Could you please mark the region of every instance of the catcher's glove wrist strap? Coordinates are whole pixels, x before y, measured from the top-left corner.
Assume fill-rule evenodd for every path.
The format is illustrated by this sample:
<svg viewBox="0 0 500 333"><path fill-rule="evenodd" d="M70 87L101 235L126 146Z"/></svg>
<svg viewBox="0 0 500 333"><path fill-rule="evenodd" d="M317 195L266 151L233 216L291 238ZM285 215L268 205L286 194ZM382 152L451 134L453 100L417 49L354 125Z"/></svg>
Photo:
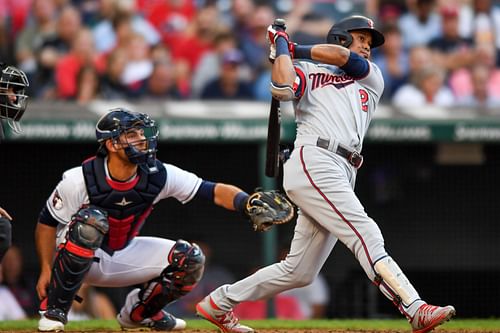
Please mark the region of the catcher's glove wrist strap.
<svg viewBox="0 0 500 333"><path fill-rule="evenodd" d="M234 197L233 202L234 209L246 215L245 213L246 211L246 204L248 200L249 196L249 194L243 191L241 192L240 192Z"/></svg>

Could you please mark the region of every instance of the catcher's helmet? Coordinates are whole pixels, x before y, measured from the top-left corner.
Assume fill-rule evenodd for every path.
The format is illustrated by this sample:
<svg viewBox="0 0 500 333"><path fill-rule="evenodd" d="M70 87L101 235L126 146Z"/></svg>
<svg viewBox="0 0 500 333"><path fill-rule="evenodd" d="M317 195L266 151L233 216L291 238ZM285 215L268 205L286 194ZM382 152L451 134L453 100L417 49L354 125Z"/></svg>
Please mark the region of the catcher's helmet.
<svg viewBox="0 0 500 333"><path fill-rule="evenodd" d="M147 171L152 173L157 171L155 162L157 149L157 142L159 134L157 127L154 120L144 113L134 112L124 108L116 108L109 110L109 112L100 118L96 125L96 137L101 146L97 153L106 154L104 142L109 139L115 142L119 142L120 135L125 133L130 130L135 129L139 129L143 131L144 139L131 144L122 140L120 143L125 145L125 152L130 162L141 166L145 166ZM139 149L135 146L146 141L146 149Z"/></svg>
<svg viewBox="0 0 500 333"><path fill-rule="evenodd" d="M21 128L18 122L22 117L27 106L27 101L26 88L29 84L26 74L19 69L13 66L7 66L0 63L1 72L0 75L0 119L6 119L10 127L16 132L20 132Z"/></svg>
<svg viewBox="0 0 500 333"><path fill-rule="evenodd" d="M383 44L385 41L383 34L374 28L374 24L372 20L364 16L358 15L353 15L342 20L334 24L328 33L327 38L327 43L341 45L345 47L349 47L352 42L352 37L350 33L352 31L363 30L370 31L372 36L372 43L371 48L375 48Z"/></svg>

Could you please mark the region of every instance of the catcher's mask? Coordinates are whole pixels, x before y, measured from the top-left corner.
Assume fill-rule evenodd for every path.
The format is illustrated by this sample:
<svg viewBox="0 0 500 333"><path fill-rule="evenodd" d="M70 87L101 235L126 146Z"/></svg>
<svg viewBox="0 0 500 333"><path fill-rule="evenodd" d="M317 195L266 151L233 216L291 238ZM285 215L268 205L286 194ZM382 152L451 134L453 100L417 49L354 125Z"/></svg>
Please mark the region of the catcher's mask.
<svg viewBox="0 0 500 333"><path fill-rule="evenodd" d="M96 136L97 140L101 145L97 154L108 154L105 145L105 141L111 139L114 144L119 144L124 146L124 150L130 162L138 165L143 168L146 172L151 173L157 172L156 162L157 142L159 134L155 121L146 114L132 111L122 108L112 109L98 120L96 127ZM121 134L127 134L128 131L140 130L144 138L131 143L127 141L127 136ZM145 148L138 148L145 143Z"/></svg>
<svg viewBox="0 0 500 333"><path fill-rule="evenodd" d="M0 63L1 72L0 79L0 119L5 119L14 132L19 133L21 129L19 122L26 109L28 96L26 94L26 89L29 85L27 77L24 72L13 66L7 66Z"/></svg>
<svg viewBox="0 0 500 333"><path fill-rule="evenodd" d="M374 24L372 20L364 16L358 15L354 15L341 20L334 24L328 33L326 39L328 44L335 44L343 46L347 48L351 45L353 40L350 32L362 30L371 32L372 37L372 43L371 47L372 49L382 45L385 41L383 34L374 28Z"/></svg>

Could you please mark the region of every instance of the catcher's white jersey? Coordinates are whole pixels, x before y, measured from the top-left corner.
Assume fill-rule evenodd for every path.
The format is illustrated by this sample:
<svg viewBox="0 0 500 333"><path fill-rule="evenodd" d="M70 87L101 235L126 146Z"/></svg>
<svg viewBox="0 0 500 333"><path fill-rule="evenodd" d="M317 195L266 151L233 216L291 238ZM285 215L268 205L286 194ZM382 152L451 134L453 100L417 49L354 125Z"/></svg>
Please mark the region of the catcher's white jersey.
<svg viewBox="0 0 500 333"><path fill-rule="evenodd" d="M47 201L47 207L52 216L60 223L66 224L71 220L71 216L85 204L89 204L89 199L85 183L82 167L78 166L64 172L61 180L52 193ZM202 181L199 177L192 173L179 168L173 165L164 163L167 173L167 180L162 190L153 202L154 205L159 201L166 198L172 197L183 203L189 202L195 195ZM106 165L105 169L108 176L109 174ZM128 180L133 182L133 179Z"/></svg>
<svg viewBox="0 0 500 333"><path fill-rule="evenodd" d="M128 286L145 282L157 277L165 267L169 265L167 255L176 241L155 237L134 237L126 247L110 255L101 249L96 250L95 255L99 260L93 263L89 272L84 280L92 285L115 287ZM71 216L85 204L90 204L84 178L82 167L80 166L68 170L64 173L62 179L50 196L46 203L47 208L53 218L59 222L57 230L57 245L64 241ZM189 202L196 194L203 180L196 175L170 164L164 164L167 175L164 187L155 199L153 205L164 198L174 198L183 203ZM117 205L125 205L127 202L118 202ZM105 175L109 175L107 168Z"/></svg>
<svg viewBox="0 0 500 333"><path fill-rule="evenodd" d="M369 62L370 70L366 77L360 80L355 80L343 72L339 67L323 64L318 64L302 61L294 62L301 85L300 97L295 106L297 129L297 137L304 135L316 135L328 139L335 139L347 146L360 151L362 142L383 91L384 85L383 77L376 64Z"/></svg>

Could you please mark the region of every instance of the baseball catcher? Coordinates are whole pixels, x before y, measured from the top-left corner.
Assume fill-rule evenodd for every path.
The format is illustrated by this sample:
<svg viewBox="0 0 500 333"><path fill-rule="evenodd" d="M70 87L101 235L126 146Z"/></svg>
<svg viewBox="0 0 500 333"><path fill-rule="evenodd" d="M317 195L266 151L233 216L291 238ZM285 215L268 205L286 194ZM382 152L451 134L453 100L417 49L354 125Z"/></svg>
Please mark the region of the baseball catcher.
<svg viewBox="0 0 500 333"><path fill-rule="evenodd" d="M274 191L254 193L250 195L234 185L213 182L202 179L195 174L156 159L158 132L155 121L146 114L119 108L108 111L96 124L96 139L100 145L97 155L84 161L82 165L67 170L47 201L40 214L35 233L36 244L41 268L37 288L38 296L42 302L38 331L62 331L68 320L67 316L76 293L82 281L94 286L110 287L139 286L130 291L117 317L120 326L127 330L151 329L164 331L179 330L186 328L186 322L166 312L165 306L190 292L202 278L205 265L205 256L198 245L182 239L174 240L157 237L140 237L139 232L154 207L162 199L173 198L184 204L197 200L206 200L231 211L238 211L250 219L255 230L266 230L274 224L288 222L293 214L293 207L285 197Z"/></svg>

